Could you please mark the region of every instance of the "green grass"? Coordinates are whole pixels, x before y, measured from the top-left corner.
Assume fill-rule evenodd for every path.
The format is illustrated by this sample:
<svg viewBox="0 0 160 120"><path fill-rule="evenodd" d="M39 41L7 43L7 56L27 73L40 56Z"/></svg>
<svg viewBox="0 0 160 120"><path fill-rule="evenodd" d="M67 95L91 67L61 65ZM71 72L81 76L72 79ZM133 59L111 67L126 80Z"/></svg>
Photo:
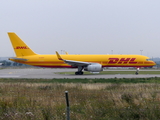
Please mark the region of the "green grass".
<svg viewBox="0 0 160 120"><path fill-rule="evenodd" d="M134 71L103 71L98 74L108 74L106 75L111 74L113 74L111 75L116 74L135 74L136 70ZM160 71L139 71L139 74L160 74ZM75 72L59 72L56 74L75 74ZM89 72L84 72L85 75L93 74Z"/></svg>
<svg viewBox="0 0 160 120"><path fill-rule="evenodd" d="M0 83L116 83L114 84L123 83L160 83L160 78L158 77L153 77L149 78L107 78L109 79L101 78L91 79L83 78L85 79L79 78L71 79L67 78L61 79L54 79L56 78L52 79L32 79L18 78L20 79L15 78L9 79L11 78L0 78Z"/></svg>

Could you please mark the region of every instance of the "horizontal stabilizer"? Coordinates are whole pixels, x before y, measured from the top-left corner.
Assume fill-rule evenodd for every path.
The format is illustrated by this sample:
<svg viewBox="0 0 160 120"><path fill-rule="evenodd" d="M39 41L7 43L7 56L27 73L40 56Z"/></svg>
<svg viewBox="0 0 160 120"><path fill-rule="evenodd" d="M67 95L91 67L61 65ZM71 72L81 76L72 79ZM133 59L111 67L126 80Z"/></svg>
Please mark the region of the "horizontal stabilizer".
<svg viewBox="0 0 160 120"><path fill-rule="evenodd" d="M13 58L9 58L9 60L14 60L17 61L15 60L20 61L28 61L28 59L19 58L11 57Z"/></svg>

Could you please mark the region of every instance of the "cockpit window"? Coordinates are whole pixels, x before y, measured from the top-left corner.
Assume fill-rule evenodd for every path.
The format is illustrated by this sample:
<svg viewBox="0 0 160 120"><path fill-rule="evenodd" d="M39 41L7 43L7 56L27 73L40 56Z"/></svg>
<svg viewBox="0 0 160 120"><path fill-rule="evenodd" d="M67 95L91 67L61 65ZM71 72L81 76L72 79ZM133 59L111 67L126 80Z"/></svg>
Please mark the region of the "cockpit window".
<svg viewBox="0 0 160 120"><path fill-rule="evenodd" d="M145 59L148 61L152 61L152 59Z"/></svg>

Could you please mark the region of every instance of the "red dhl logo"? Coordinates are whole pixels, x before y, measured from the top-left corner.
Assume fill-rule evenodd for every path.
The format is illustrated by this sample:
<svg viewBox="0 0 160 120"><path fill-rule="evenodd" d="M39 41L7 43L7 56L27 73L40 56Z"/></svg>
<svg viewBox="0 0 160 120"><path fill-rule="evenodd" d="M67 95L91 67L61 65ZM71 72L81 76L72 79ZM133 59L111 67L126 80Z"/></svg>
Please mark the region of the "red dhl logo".
<svg viewBox="0 0 160 120"><path fill-rule="evenodd" d="M127 63L132 64L136 64L138 62L135 62L135 59L137 58L109 58L109 62L107 63L112 64L123 64L121 63L125 64L129 64Z"/></svg>
<svg viewBox="0 0 160 120"><path fill-rule="evenodd" d="M13 49L30 49L26 46L15 46L17 47Z"/></svg>

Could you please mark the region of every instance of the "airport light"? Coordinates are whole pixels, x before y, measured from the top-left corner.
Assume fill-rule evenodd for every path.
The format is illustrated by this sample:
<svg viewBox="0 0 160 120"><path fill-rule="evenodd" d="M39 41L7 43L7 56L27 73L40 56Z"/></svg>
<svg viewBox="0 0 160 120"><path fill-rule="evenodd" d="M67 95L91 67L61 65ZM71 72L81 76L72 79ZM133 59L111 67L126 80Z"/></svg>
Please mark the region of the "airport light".
<svg viewBox="0 0 160 120"><path fill-rule="evenodd" d="M141 55L142 55L142 51L144 50L139 50L141 51Z"/></svg>
<svg viewBox="0 0 160 120"><path fill-rule="evenodd" d="M113 55L113 50L111 50L111 51Z"/></svg>

